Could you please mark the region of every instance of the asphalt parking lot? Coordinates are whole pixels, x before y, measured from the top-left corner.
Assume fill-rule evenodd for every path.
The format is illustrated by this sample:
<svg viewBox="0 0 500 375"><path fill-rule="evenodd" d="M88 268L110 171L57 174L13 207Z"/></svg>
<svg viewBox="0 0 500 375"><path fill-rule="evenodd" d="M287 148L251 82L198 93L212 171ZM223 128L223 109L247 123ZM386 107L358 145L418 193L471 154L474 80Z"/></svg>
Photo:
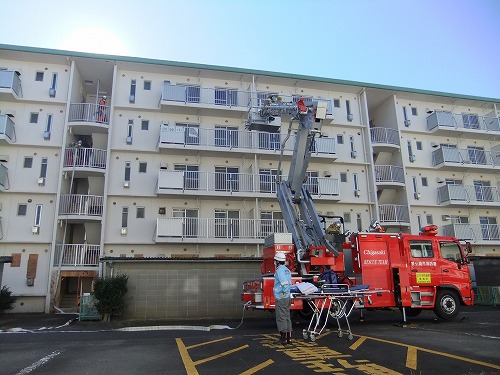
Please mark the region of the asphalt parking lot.
<svg viewBox="0 0 500 375"><path fill-rule="evenodd" d="M23 316L6 314L0 318L0 373L5 374L143 374L316 374L496 374L500 373L500 308L476 307L464 308L456 320L449 322L438 321L431 312L424 312L404 325L400 324L400 314L396 311L365 312L363 322L356 311L351 318L353 336L351 341L346 335L339 337L335 325L328 325L329 330L316 337L314 341L303 339L302 330L309 328L307 320L295 320L293 345L285 346L275 342L278 338L272 314L264 313L262 318L245 319L238 329L239 321L133 322L81 322L73 320L74 316L48 315Z"/></svg>

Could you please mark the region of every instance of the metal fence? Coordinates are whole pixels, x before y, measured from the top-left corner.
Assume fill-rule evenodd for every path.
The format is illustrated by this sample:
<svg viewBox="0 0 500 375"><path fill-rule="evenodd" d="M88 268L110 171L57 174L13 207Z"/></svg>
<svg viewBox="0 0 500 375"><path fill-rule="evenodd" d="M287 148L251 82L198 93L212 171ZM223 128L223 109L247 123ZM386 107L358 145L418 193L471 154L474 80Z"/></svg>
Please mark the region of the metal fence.
<svg viewBox="0 0 500 375"><path fill-rule="evenodd" d="M102 216L103 212L103 196L89 195L69 194L71 195L61 195L61 199L59 209L59 215L75 215L98 216Z"/></svg>
<svg viewBox="0 0 500 375"><path fill-rule="evenodd" d="M100 254L100 245L78 244L56 244L55 249L54 266L58 266L60 261L62 266L98 266Z"/></svg>
<svg viewBox="0 0 500 375"><path fill-rule="evenodd" d="M92 122L105 124L109 124L110 108L109 106L104 106L96 104L88 103L74 103L70 105L68 121L71 122Z"/></svg>

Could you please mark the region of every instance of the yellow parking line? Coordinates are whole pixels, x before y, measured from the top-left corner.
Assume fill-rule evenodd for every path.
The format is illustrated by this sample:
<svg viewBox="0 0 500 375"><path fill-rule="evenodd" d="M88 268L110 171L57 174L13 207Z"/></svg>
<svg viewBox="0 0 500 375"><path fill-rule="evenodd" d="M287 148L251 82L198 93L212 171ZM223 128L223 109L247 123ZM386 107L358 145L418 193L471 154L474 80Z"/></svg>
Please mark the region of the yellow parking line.
<svg viewBox="0 0 500 375"><path fill-rule="evenodd" d="M447 353L437 351L425 348L413 346L406 344L377 338L366 336L358 336L361 338L371 339L372 340L400 346L408 348L412 347L416 350L418 350L429 353L446 357L479 365L492 368L500 371L500 366L493 364L468 358Z"/></svg>
<svg viewBox="0 0 500 375"><path fill-rule="evenodd" d="M233 353L247 348L250 346L248 345L243 345L243 346L215 355L211 357L206 358L195 362L193 363L196 365L203 363L208 362L212 360L217 359L222 357Z"/></svg>
<svg viewBox="0 0 500 375"><path fill-rule="evenodd" d="M196 369L195 364L192 360L188 353L187 349L183 342L181 338L176 338L177 346L186 370L186 373L192 375L199 375L199 374Z"/></svg>
<svg viewBox="0 0 500 375"><path fill-rule="evenodd" d="M206 342L204 342L197 344L185 347L188 349L190 349L206 345L213 343L219 342L222 341L229 339L232 339L232 337L225 337L223 338Z"/></svg>
<svg viewBox="0 0 500 375"><path fill-rule="evenodd" d="M362 345L367 338L365 337L360 337L358 340L349 347L351 350L355 350L361 345Z"/></svg>
<svg viewBox="0 0 500 375"><path fill-rule="evenodd" d="M417 348L413 346L408 346L406 362L406 367L415 370L417 369Z"/></svg>
<svg viewBox="0 0 500 375"><path fill-rule="evenodd" d="M270 365L274 363L274 361L270 359L252 368L241 373L240 375L251 375Z"/></svg>

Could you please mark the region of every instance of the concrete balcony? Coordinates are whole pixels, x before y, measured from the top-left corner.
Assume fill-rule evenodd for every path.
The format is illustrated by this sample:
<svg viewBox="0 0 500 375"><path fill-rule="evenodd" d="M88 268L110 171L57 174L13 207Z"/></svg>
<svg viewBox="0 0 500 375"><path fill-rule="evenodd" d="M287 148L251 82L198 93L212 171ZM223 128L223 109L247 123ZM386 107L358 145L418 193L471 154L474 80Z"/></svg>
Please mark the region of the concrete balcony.
<svg viewBox="0 0 500 375"><path fill-rule="evenodd" d="M410 225L410 220L408 206L404 205L386 204L380 204L379 207L379 214L380 222L383 226L394 227L404 226L406 227Z"/></svg>
<svg viewBox="0 0 500 375"><path fill-rule="evenodd" d="M89 135L93 133L106 133L108 132L110 117L110 106L101 106L97 104L87 103L71 103L68 118L68 125L72 130L73 134Z"/></svg>
<svg viewBox="0 0 500 375"><path fill-rule="evenodd" d="M22 98L22 91L20 75L22 75L18 71L4 70L0 70L0 101L15 101Z"/></svg>
<svg viewBox="0 0 500 375"><path fill-rule="evenodd" d="M15 124L9 115L0 114L0 145L3 146L11 144L16 142L15 129Z"/></svg>
<svg viewBox="0 0 500 375"><path fill-rule="evenodd" d="M438 204L445 206L470 206L493 207L497 208L500 207L500 188L495 186L484 186L450 185L445 185L438 188Z"/></svg>
<svg viewBox="0 0 500 375"><path fill-rule="evenodd" d="M160 131L159 149L171 151L177 149L183 152L187 150L193 150L220 151L246 153L249 151L262 154L276 154L280 152L281 144L286 138L286 134L251 131L231 130L223 127L211 129L201 129L197 127L191 127L162 124ZM323 138L316 138L312 150L312 156L326 157L335 160L335 138L321 137ZM295 140L295 135L291 135L286 141L284 150L285 154L292 155Z"/></svg>
<svg viewBox="0 0 500 375"><path fill-rule="evenodd" d="M162 217L157 219L156 230L154 238L156 243L173 243L177 242L190 243L229 243L252 244L262 244L264 239L271 234L277 232L282 233L287 231L283 220L251 219L207 218L180 218L174 217L166 218Z"/></svg>
<svg viewBox="0 0 500 375"><path fill-rule="evenodd" d="M389 165L376 165L374 167L376 182L378 186L386 187L390 187L394 188L407 186L405 184L404 172L402 167Z"/></svg>
<svg viewBox="0 0 500 375"><path fill-rule="evenodd" d="M387 152L392 153L400 149L400 143L399 134L397 130L388 128L380 127L375 127L370 129L370 133L372 145L373 149L375 153L382 152Z"/></svg>
<svg viewBox="0 0 500 375"><path fill-rule="evenodd" d="M248 197L263 198L267 197L272 198L276 198L276 177L271 175L257 174L208 172L188 171L172 171L161 169L159 172L157 194L162 195L180 195L230 197ZM337 201L340 200L340 189L339 180L334 178L318 177L310 179L305 185L314 198L333 200Z"/></svg>
<svg viewBox="0 0 500 375"><path fill-rule="evenodd" d="M99 265L100 251L100 245L92 245L84 243L85 244L56 244L54 258L54 266L59 266L59 262L62 267L96 267Z"/></svg>
<svg viewBox="0 0 500 375"><path fill-rule="evenodd" d="M74 177L82 178L90 176L95 176L104 175L106 169L107 155L107 151L102 149L88 148L66 148L64 158L63 172L71 174L74 170Z"/></svg>
<svg viewBox="0 0 500 375"><path fill-rule="evenodd" d="M465 113L463 114L457 114L446 111L436 111L427 117L427 127L429 131L437 135L450 136L458 136L458 134L470 133L468 136L481 139L489 139L493 136L500 136L500 119L496 117L480 116L476 114Z"/></svg>
<svg viewBox="0 0 500 375"><path fill-rule="evenodd" d="M455 237L461 240L465 240L483 244L500 244L500 225L496 224L450 224L442 227L443 235L448 236Z"/></svg>
<svg viewBox="0 0 500 375"><path fill-rule="evenodd" d="M103 196L72 194L67 195L61 195L59 209L59 219L66 219L72 223L80 223L90 221L101 220L103 212Z"/></svg>
<svg viewBox="0 0 500 375"><path fill-rule="evenodd" d="M8 168L1 164L0 165L0 191L4 191L9 189L10 187L8 175Z"/></svg>
<svg viewBox="0 0 500 375"><path fill-rule="evenodd" d="M432 152L432 165L438 169L445 170L459 170L470 169L496 171L500 170L500 151L487 151L479 149L470 148L466 149L460 149L446 146L442 146Z"/></svg>

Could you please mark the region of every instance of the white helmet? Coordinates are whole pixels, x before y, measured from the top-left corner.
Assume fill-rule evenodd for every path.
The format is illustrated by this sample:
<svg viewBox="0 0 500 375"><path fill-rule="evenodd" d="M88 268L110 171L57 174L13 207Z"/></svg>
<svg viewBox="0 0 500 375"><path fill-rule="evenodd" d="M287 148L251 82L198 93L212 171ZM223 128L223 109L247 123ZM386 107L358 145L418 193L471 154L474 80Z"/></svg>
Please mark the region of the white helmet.
<svg viewBox="0 0 500 375"><path fill-rule="evenodd" d="M286 257L284 253L280 252L275 254L274 259L275 260L279 262L284 262L286 261Z"/></svg>

